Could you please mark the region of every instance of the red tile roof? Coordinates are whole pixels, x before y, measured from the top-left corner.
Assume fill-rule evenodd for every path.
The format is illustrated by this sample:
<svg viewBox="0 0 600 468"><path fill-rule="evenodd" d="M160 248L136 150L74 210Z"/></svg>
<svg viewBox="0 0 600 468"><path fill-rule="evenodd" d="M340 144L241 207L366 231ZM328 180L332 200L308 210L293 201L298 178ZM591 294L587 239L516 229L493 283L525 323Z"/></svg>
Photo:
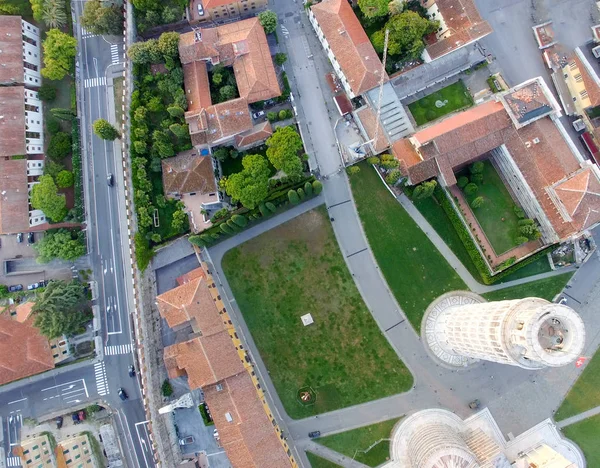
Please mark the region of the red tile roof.
<svg viewBox="0 0 600 468"><path fill-rule="evenodd" d="M164 192L168 195L193 193L206 194L217 192L217 189L211 156L200 156L197 150L193 149L180 153L175 157L162 160L162 172Z"/></svg>
<svg viewBox="0 0 600 468"><path fill-rule="evenodd" d="M29 229L29 202L27 178L27 160L23 159L13 160L6 160L0 157L0 233L15 233L24 231Z"/></svg>
<svg viewBox="0 0 600 468"><path fill-rule="evenodd" d="M254 144L265 140L273 134L273 130L270 123L267 121L256 125L250 130L246 132L235 137L235 146L238 148L244 148Z"/></svg>
<svg viewBox="0 0 600 468"><path fill-rule="evenodd" d="M0 87L0 157L26 154L25 129L25 98L23 86L11 86L9 87Z"/></svg>
<svg viewBox="0 0 600 468"><path fill-rule="evenodd" d="M560 201L568 217L579 231L587 229L600 222L600 171L591 167L587 167L572 175L564 181L554 185L552 189Z"/></svg>
<svg viewBox="0 0 600 468"><path fill-rule="evenodd" d="M195 61L183 65L184 79L184 87L188 104L187 112L196 113L202 109L208 107L212 104L210 92L210 88L206 62L202 61Z"/></svg>
<svg viewBox="0 0 600 468"><path fill-rule="evenodd" d="M24 84L24 79L22 33L22 25L20 16L11 16L1 15L0 20L0 85Z"/></svg>
<svg viewBox="0 0 600 468"><path fill-rule="evenodd" d="M54 361L48 340L34 327L32 318L23 323L12 319L5 314L0 316L0 385L43 372L54 368Z"/></svg>
<svg viewBox="0 0 600 468"><path fill-rule="evenodd" d="M377 140L370 143L370 144L374 149L376 154L380 153L390 146L390 144L386 136L386 131L383 125L379 122L379 129L377 129L378 122L377 121L377 116L374 110L369 105L355 112L356 117L359 119L368 136L369 140L373 140L377 131Z"/></svg>
<svg viewBox="0 0 600 468"><path fill-rule="evenodd" d="M180 286L198 278L206 278L206 275L204 271L201 267L199 267L195 269L176 278L176 283Z"/></svg>
<svg viewBox="0 0 600 468"><path fill-rule="evenodd" d="M471 0L436 0L436 4L443 19L451 33L451 35L434 43L427 46L426 51L432 60L440 57L469 43L479 39L493 32L491 27L488 22L482 19L473 1Z"/></svg>
<svg viewBox="0 0 600 468"><path fill-rule="evenodd" d="M345 76L352 91L356 95L360 95L379 85L382 71L382 64L367 35L347 0L325 0L312 6L311 10L319 25L342 71ZM384 70L386 82L389 79Z"/></svg>

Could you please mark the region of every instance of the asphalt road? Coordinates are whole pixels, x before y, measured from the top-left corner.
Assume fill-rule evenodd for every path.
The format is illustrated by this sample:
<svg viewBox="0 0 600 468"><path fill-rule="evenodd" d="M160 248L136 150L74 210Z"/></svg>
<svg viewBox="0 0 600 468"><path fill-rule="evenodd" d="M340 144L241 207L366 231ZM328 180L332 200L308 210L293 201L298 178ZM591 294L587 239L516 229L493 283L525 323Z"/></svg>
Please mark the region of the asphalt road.
<svg viewBox="0 0 600 468"><path fill-rule="evenodd" d="M7 466L19 466L19 460L11 455L11 449L19 444L20 426L24 418L43 419L81 408L92 402L108 405L115 413L124 458L129 466L137 468L155 467L138 378L129 377L128 368L134 361L134 342L130 317L132 306L131 268L129 264L122 167L118 141L114 143L99 139L92 131L92 122L101 117L114 123L114 103L111 76L123 74L123 38L95 36L76 27L79 50L77 65L79 75L78 92L81 123L89 255L98 287L102 347L96 360L53 371L5 386L0 391L1 445L5 453ZM73 13L78 19L83 9L83 2L73 2ZM123 387L130 398L125 401L120 400L117 389ZM107 174L113 174L114 184L110 187L107 182Z"/></svg>

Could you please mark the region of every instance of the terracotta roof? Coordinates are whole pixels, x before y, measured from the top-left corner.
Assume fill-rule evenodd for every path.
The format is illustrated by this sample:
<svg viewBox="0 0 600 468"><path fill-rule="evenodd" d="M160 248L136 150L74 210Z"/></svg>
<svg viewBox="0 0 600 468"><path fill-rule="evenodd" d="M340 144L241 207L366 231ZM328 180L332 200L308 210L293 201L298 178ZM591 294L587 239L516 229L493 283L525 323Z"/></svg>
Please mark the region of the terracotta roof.
<svg viewBox="0 0 600 468"><path fill-rule="evenodd" d="M162 317L165 318L170 328L174 328L190 322L195 332L201 332L204 337L219 332L223 329L221 319L209 290L210 285L207 284L207 280L203 277L197 277L197 278L157 296L157 303L159 311Z"/></svg>
<svg viewBox="0 0 600 468"><path fill-rule="evenodd" d="M45 337L41 335L38 329L34 327L32 318L23 323L12 319L4 315L0 315L0 385L46 371L54 368L54 362L48 341Z"/></svg>
<svg viewBox="0 0 600 468"><path fill-rule="evenodd" d="M183 65L184 79L184 85L188 106L188 112L198 112L203 108L209 107L212 104L210 92L210 87L206 62L200 61L195 61Z"/></svg>
<svg viewBox="0 0 600 468"><path fill-rule="evenodd" d="M438 58L471 42L479 39L493 32L493 30L487 21L482 19L473 1L471 0L436 0L435 3L444 21L451 33L451 35L434 43L427 46L426 51L432 60Z"/></svg>
<svg viewBox="0 0 600 468"><path fill-rule="evenodd" d="M273 134L273 130L270 123L266 121L256 125L250 130L246 132L235 137L235 146L239 148L243 148L248 146L265 140Z"/></svg>
<svg viewBox="0 0 600 468"><path fill-rule="evenodd" d="M201 278L206 278L206 275L202 267L199 267L195 269L176 278L176 281L178 285L182 285L196 279Z"/></svg>
<svg viewBox="0 0 600 468"><path fill-rule="evenodd" d="M242 372L246 372L229 334L222 326L221 331L211 335L197 337L191 340L169 346L164 349L165 362L169 364L166 368L171 376L178 376L184 370L188 378L188 384L191 389L202 388L216 383ZM172 368L174 363L177 369Z"/></svg>
<svg viewBox="0 0 600 468"><path fill-rule="evenodd" d="M406 168L412 167L422 161L421 157L419 156L414 147L411 143L407 137L402 139L398 140L392 145L391 152L399 161L403 161Z"/></svg>
<svg viewBox="0 0 600 468"><path fill-rule="evenodd" d="M552 106L546 96L543 88L536 80L527 85L519 88L510 93L503 95L503 97L515 119L521 124L539 116L552 111Z"/></svg>
<svg viewBox="0 0 600 468"><path fill-rule="evenodd" d="M30 317L34 303L33 301L27 301L20 304L15 308L16 316L15 314L14 319L23 324Z"/></svg>
<svg viewBox="0 0 600 468"><path fill-rule="evenodd" d="M283 449L272 423L265 412L250 376L246 371L235 376L225 379L221 384L223 390L219 390L214 386L210 386L204 389L205 399L209 408L219 434L221 444L234 468L263 468L268 467L281 468L290 466L290 461Z"/></svg>
<svg viewBox="0 0 600 468"><path fill-rule="evenodd" d="M221 6L228 5L235 2L233 1L235 0L203 0L203 5L205 9L218 7Z"/></svg>
<svg viewBox="0 0 600 468"><path fill-rule="evenodd" d="M0 18L0 31L2 31L0 38L0 84L4 85L11 84L24 84L24 78L22 34L22 25L20 16L4 16L3 14Z"/></svg>
<svg viewBox="0 0 600 468"><path fill-rule="evenodd" d="M563 181L551 187L558 197L568 216L572 221L578 231L588 229L600 221L600 188L599 171L590 167L582 169Z"/></svg>
<svg viewBox="0 0 600 468"><path fill-rule="evenodd" d="M593 77L588 69L582 61L576 56L574 56L573 60L576 64L578 68L580 73L592 107L600 105L600 83L598 83L598 77ZM595 73L593 69L591 73Z"/></svg>
<svg viewBox="0 0 600 468"><path fill-rule="evenodd" d="M162 160L162 169L163 185L165 194L185 194L193 192L203 194L215 193L217 189L211 156L200 156L197 150L193 149L180 153L175 157Z"/></svg>
<svg viewBox="0 0 600 468"><path fill-rule="evenodd" d="M181 35L179 44L180 58L183 65L198 61L210 61L213 65L220 64L233 67L240 96L247 99L251 103L272 98L281 94L265 33L258 19L252 18L223 25L216 28L204 28ZM190 69L184 68L184 74L190 73Z"/></svg>
<svg viewBox="0 0 600 468"><path fill-rule="evenodd" d="M0 157L26 154L25 129L25 98L23 86L12 86L8 87L0 87L0 126Z"/></svg>
<svg viewBox="0 0 600 468"><path fill-rule="evenodd" d="M6 160L0 157L0 233L12 233L21 232L29 229L29 202L27 178L27 160L23 159L13 160ZM2 140L6 134L2 132Z"/></svg>
<svg viewBox="0 0 600 468"><path fill-rule="evenodd" d="M325 0L312 6L311 10L319 25L351 89L355 95L360 95L379 85L382 69L382 64L367 35L347 0ZM385 82L389 79L385 73Z"/></svg>
<svg viewBox="0 0 600 468"><path fill-rule="evenodd" d="M211 106L203 110L197 115L192 115L186 114L186 120L189 125L189 129L193 144L199 144L203 143L218 144L241 133L249 130L253 128L252 120L248 106L248 101L244 98L239 98ZM195 140L202 143L194 143Z"/></svg>
<svg viewBox="0 0 600 468"><path fill-rule="evenodd" d="M377 140L369 144L374 148L376 154L380 153L391 145L386 137L386 131L383 125L379 122L379 130L377 131L377 115L371 107L367 106L355 112L355 116L359 119L368 136L369 140L375 139L376 130L377 132Z"/></svg>

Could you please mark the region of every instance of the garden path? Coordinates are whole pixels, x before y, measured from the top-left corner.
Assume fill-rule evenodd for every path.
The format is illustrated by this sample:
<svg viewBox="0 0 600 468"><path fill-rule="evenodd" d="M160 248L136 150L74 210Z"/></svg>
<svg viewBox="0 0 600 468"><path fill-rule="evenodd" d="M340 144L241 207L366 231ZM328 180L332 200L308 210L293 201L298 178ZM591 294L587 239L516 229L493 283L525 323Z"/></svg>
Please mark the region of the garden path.
<svg viewBox="0 0 600 468"><path fill-rule="evenodd" d="M594 416L600 414L600 406L591 409L574 416L565 419L556 423L559 428L562 428L576 423Z"/></svg>

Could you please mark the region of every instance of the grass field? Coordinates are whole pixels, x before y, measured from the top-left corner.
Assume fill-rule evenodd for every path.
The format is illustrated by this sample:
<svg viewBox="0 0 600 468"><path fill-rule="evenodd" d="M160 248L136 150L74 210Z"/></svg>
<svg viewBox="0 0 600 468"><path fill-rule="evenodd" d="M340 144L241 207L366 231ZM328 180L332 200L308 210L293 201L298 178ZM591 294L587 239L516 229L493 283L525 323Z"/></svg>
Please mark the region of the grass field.
<svg viewBox="0 0 600 468"><path fill-rule="evenodd" d="M584 453L588 467L596 467L600 466L600 414L589 418L572 425L563 428L562 431L567 438L578 444Z"/></svg>
<svg viewBox="0 0 600 468"><path fill-rule="evenodd" d="M399 418L394 419L321 438L315 441L370 467L375 467L383 463L389 459L389 449L390 445L389 440L381 440L384 439L389 439L393 428ZM370 446L374 446L366 452L365 452Z"/></svg>
<svg viewBox="0 0 600 468"><path fill-rule="evenodd" d="M122 104L123 92L124 78L120 77L113 80L113 91L115 102L115 109L117 129L121 127L123 115Z"/></svg>
<svg viewBox="0 0 600 468"><path fill-rule="evenodd" d="M518 218L514 212L515 203L496 170L489 161L484 161L483 183L478 184L479 190L473 195L464 195L469 204L477 197L482 196L486 202L480 207L472 210L481 227L485 233L496 254L501 254L516 246L515 239L518 235ZM465 174L463 172L457 174L457 178Z"/></svg>
<svg viewBox="0 0 600 468"><path fill-rule="evenodd" d="M508 275L498 282L497 284L500 284L519 279L524 278L535 275L548 272L552 270L549 263L547 256L544 255L535 261Z"/></svg>
<svg viewBox="0 0 600 468"><path fill-rule="evenodd" d="M293 418L301 418L381 398L408 390L412 385L412 376L385 339L358 292L337 245L325 208L321 207L298 217L227 252L223 259L223 268L247 324L287 412ZM303 406L298 400L298 389L309 385L316 393L316 402L310 406ZM315 323L304 328L300 317L310 312Z"/></svg>
<svg viewBox="0 0 600 468"><path fill-rule="evenodd" d="M418 126L437 119L454 111L464 108L469 107L473 105L473 100L469 92L463 82L459 81L408 105L410 111ZM444 106L439 108L435 106L436 101L448 102Z"/></svg>
<svg viewBox="0 0 600 468"><path fill-rule="evenodd" d="M600 350L598 350L586 366L583 372L570 391L555 414L555 420L562 420L578 414L600 405Z"/></svg>
<svg viewBox="0 0 600 468"><path fill-rule="evenodd" d="M340 466L330 461L316 455L310 452L306 452L306 455L309 461L312 468L339 468Z"/></svg>
<svg viewBox="0 0 600 468"><path fill-rule="evenodd" d="M360 173L353 175L350 179L355 201L368 241L379 266L392 292L415 329L419 332L422 317L427 307L434 299L447 292L467 289L466 285L401 206L386 189L373 168L362 162Z"/></svg>
<svg viewBox="0 0 600 468"><path fill-rule="evenodd" d="M496 291L482 294L486 299L492 301L501 300L518 299L526 297L537 297L552 301L555 295L562 290L573 274L574 273L570 272L520 285L510 287Z"/></svg>

